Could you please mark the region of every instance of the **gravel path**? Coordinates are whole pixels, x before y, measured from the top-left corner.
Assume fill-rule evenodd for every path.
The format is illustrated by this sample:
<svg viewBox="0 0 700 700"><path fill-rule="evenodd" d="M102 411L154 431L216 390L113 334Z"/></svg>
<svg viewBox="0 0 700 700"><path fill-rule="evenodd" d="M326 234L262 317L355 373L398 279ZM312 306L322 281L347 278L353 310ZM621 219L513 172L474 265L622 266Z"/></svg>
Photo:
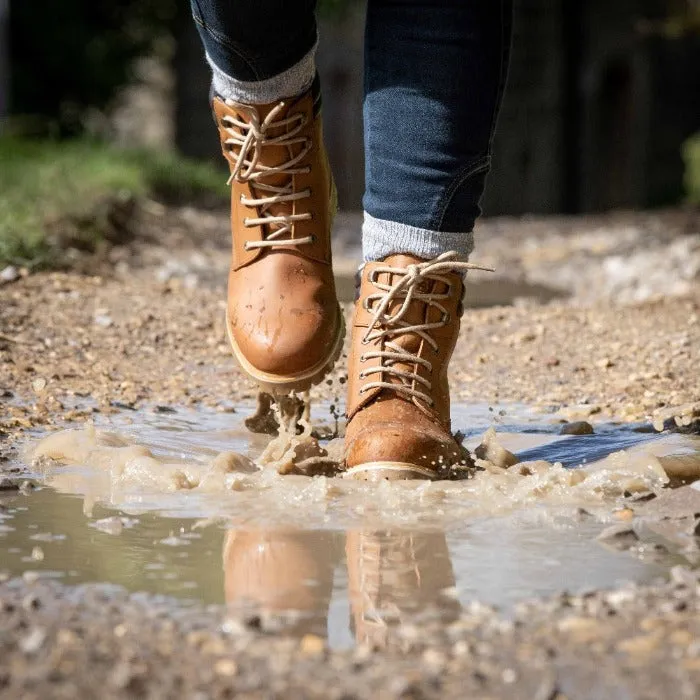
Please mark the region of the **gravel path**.
<svg viewBox="0 0 700 700"><path fill-rule="evenodd" d="M656 586L559 597L520 608L512 621L476 604L449 626L427 620L401 627L384 650L327 651L319 638L283 639L260 629L260 620L234 621L221 629L221 610L180 610L167 603L92 586L77 590L41 581L22 580L0 583L0 695L4 698L172 697L457 698L531 698L537 700L698 697L700 676L700 588L695 574L676 568L673 580ZM187 234L202 220L205 233L222 217L166 212L153 213L179 242L168 274L161 272L172 246L138 242L130 249L117 249L96 266L97 277L73 272L33 274L0 286L0 476L22 469L13 459L27 432L143 405L208 405L227 412L256 395L234 365L225 341L222 277L212 272L227 267L222 243L196 250ZM698 367L700 340L700 284L687 264L664 296L640 293L639 274L594 295L595 279L586 271L585 295L573 282L566 295L542 306L532 299L515 305L467 310L452 371L454 397L471 402L522 402L569 419L607 420L696 423L700 414ZM694 255L694 239L681 225L669 244L667 230L637 216L642 235L625 239L629 254L645 261L650 249L661 262L668 244ZM491 236L484 256L511 260L518 235L536 239L537 222L491 224ZM574 219L564 224L541 222L542 240L568 241L563 264L571 271L572 249L601 227L581 219L579 238ZM540 283L554 253L538 256L530 249L518 258L532 281ZM314 392L328 401L342 396L342 361L330 382ZM178 262L197 253L200 275L194 279Z"/></svg>

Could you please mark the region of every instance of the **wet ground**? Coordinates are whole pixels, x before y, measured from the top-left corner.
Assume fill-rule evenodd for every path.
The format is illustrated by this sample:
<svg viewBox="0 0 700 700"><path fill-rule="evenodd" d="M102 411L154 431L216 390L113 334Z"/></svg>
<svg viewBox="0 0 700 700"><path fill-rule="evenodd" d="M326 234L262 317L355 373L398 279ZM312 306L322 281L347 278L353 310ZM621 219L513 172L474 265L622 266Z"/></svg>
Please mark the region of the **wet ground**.
<svg viewBox="0 0 700 700"><path fill-rule="evenodd" d="M27 445L24 452L35 487L29 493L6 493L0 518L0 540L5 554L0 573L6 579L27 575L68 584L109 582L131 591L171 596L173 607L198 603L224 605L234 614L289 617L277 623L297 635L313 632L335 648L347 647L369 635L357 622L370 616L380 631L427 611L452 618L474 599L509 611L522 599L593 588L610 588L624 581L651 583L679 564L694 564L697 547L678 525L677 540L656 548L653 539L617 549L598 539L608 526L634 520L638 497L662 493L667 480L663 467L680 463L700 474L700 437L675 433L658 434L643 425L598 425L592 434L561 435L562 424L519 407L456 406L454 411L454 426L465 433L465 443L474 451L487 430L496 428L498 445L514 454L518 464L508 470L494 464L461 482L368 485L321 477L278 475L274 463L261 469L235 454L259 460L271 438L247 431L240 416L204 410L140 411L115 416L97 427L61 433ZM590 424L567 424L567 431L592 432ZM317 413L328 416L327 406L318 406ZM685 517L671 509L663 516Z"/></svg>
<svg viewBox="0 0 700 700"><path fill-rule="evenodd" d="M479 470L456 482L366 485L301 470L288 436L270 448L271 436L250 433L244 421L254 410L256 393L236 371L223 340L219 287L145 273L131 276L34 275L0 289L0 609L0 693L4 697L231 697L413 697L618 698L697 697L700 678L700 588L695 570L700 562L700 490L693 485L700 472L698 349L700 345L700 291L687 274L677 294L633 304L587 303L583 297L468 311L452 370L454 427L479 456ZM331 468L342 436L343 366L313 394L313 423ZM640 296L629 285L624 300ZM513 250L510 228L503 249Z"/></svg>

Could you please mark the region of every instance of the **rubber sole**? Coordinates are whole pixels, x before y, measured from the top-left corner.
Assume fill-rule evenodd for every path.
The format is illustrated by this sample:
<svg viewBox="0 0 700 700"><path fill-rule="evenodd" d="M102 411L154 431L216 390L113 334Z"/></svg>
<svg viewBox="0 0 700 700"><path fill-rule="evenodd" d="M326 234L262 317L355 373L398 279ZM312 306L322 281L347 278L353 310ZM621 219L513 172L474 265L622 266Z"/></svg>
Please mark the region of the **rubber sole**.
<svg viewBox="0 0 700 700"><path fill-rule="evenodd" d="M432 470L409 463L388 461L378 461L374 462L369 462L350 468L343 473L343 478L368 481L397 480L420 479L433 480L437 478L437 473Z"/></svg>
<svg viewBox="0 0 700 700"><path fill-rule="evenodd" d="M259 385L261 389L272 394L287 394L293 391L298 392L306 391L323 380L328 373L332 370L341 354L346 333L344 316L341 308L338 305L339 324L337 333L328 356L312 367L302 372L291 375L281 375L264 372L255 367L247 360L233 337L229 320L228 313L226 311L226 326L228 338L235 357L243 372Z"/></svg>

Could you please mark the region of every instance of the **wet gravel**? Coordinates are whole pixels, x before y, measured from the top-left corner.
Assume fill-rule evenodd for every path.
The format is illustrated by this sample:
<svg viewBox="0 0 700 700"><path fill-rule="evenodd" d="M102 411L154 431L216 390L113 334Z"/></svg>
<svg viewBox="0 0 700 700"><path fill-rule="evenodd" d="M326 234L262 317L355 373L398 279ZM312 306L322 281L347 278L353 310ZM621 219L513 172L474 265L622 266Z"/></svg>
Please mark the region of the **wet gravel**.
<svg viewBox="0 0 700 700"><path fill-rule="evenodd" d="M502 698L618 700L622 698L696 698L700 680L700 592L697 574L677 567L670 582L654 587L629 587L610 592L592 592L577 596L564 593L549 600L521 604L511 619L475 602L449 625L431 622L427 613L419 623L405 623L389 632L385 649L361 646L349 651L328 651L320 638L308 635L299 640L268 633L260 618L230 619L218 608L174 609L167 599L128 595L119 589L90 585L76 589L45 581L0 584L0 692L4 698L146 697L245 698Z"/></svg>
<svg viewBox="0 0 700 700"><path fill-rule="evenodd" d="M169 601L97 586L72 588L30 576L0 584L0 692L3 698L173 697L330 698L525 698L539 700L697 697L700 691L700 591L696 574L678 567L671 582L557 597L518 607L512 619L475 603L447 626L427 614L392 631L383 651L361 646L351 651L328 651L320 638L285 639L260 619L228 621L221 609L176 607ZM224 334L225 243L202 244L195 275L181 260L194 254L191 234L199 225L204 239L220 225L220 216L187 212L152 212L150 241L138 238L131 248L116 249L103 261L82 261L79 272L23 274L0 287L0 489L29 488L14 457L29 432L48 430L145 405L164 411L179 405L207 405L228 413L257 395L233 364ZM607 266L598 278L589 266L580 283L566 281L596 255L576 245L576 220L492 224L485 256L501 258L526 273L529 281L566 288L574 295L540 306L531 299L515 305L466 311L452 372L453 391L460 400L494 403L521 402L571 421L623 420L692 427L700 415L700 386L697 369L700 340L700 288L686 262L696 253L696 229L671 231L652 216L634 216L643 235L622 237L621 256L645 263L639 268L667 270L651 287L674 293L663 297L648 292L650 277ZM343 362L329 380L314 395L342 406ZM583 248L607 241L605 225L581 219ZM548 244L513 261L514 240L537 238L538 229ZM683 284L664 286L672 272L663 256L672 241ZM158 230L171 232L155 244Z"/></svg>

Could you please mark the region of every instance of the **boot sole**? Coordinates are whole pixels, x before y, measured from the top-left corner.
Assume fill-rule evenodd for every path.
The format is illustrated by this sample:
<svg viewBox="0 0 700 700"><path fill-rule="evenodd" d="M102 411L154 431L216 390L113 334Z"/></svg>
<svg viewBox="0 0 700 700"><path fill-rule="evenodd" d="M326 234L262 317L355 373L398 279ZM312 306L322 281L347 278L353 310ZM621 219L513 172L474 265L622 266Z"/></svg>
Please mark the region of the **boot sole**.
<svg viewBox="0 0 700 700"><path fill-rule="evenodd" d="M384 480L411 480L420 479L435 480L438 474L432 470L409 463L389 461L377 461L375 462L368 462L351 468L343 473L343 478L376 482Z"/></svg>
<svg viewBox="0 0 700 700"><path fill-rule="evenodd" d="M292 375L282 375L264 372L258 369L247 360L232 335L228 312L226 312L226 323L227 335L235 357L243 372L259 385L261 389L273 394L287 394L293 391L298 392L306 391L323 380L328 373L332 371L342 351L346 332L344 314L339 304L338 308L339 322L338 330L331 351L327 357L309 369Z"/></svg>

